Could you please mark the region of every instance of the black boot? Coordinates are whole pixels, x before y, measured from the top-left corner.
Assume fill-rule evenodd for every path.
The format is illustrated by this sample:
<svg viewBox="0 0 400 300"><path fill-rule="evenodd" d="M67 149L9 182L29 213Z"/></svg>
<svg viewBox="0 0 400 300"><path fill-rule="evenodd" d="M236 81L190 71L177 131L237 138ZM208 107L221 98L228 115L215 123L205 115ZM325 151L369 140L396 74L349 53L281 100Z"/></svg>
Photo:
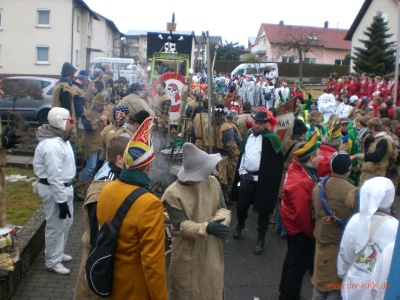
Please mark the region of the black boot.
<svg viewBox="0 0 400 300"><path fill-rule="evenodd" d="M244 226L238 225L237 224L235 231L234 229L233 238L236 239L240 239L242 230L243 230Z"/></svg>
<svg viewBox="0 0 400 300"><path fill-rule="evenodd" d="M261 232L259 229L257 241L255 246L254 249L254 254L257 255L261 255L264 250L265 239L266 231L262 230Z"/></svg>
<svg viewBox="0 0 400 300"><path fill-rule="evenodd" d="M257 255L261 255L264 250L264 248L265 240L257 240L256 244L254 248L254 254Z"/></svg>

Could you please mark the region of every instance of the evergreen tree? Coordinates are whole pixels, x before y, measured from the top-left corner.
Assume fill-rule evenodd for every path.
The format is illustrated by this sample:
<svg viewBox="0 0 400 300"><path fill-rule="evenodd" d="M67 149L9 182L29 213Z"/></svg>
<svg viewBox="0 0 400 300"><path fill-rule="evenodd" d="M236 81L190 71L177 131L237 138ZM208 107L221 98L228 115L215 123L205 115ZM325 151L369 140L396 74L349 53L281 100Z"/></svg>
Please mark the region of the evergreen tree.
<svg viewBox="0 0 400 300"><path fill-rule="evenodd" d="M358 40L364 44L364 47L355 47L355 52L352 58L354 63L354 69L359 73L363 72L372 73L382 76L393 71L395 60L395 54L396 50L393 46L396 42L387 42L387 39L391 37L394 34L389 34L388 22L385 22L380 11L373 19L373 21L364 33L369 39L360 39Z"/></svg>
<svg viewBox="0 0 400 300"><path fill-rule="evenodd" d="M234 43L235 42L230 42L228 43L225 39L225 45L218 49L217 55L217 59L220 60L232 60L239 61L241 52L244 48L243 46L238 46L238 42Z"/></svg>

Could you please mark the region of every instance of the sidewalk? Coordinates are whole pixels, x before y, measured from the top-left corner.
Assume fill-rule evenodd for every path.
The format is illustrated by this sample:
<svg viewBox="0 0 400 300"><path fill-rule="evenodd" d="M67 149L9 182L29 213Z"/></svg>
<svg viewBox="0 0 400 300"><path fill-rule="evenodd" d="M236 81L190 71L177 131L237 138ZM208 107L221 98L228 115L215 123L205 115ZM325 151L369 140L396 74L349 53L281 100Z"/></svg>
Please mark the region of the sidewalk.
<svg viewBox="0 0 400 300"><path fill-rule="evenodd" d="M72 272L68 275L60 275L47 271L44 264L44 247L31 267L26 278L20 282L12 298L14 300L50 300L73 299L75 285L81 261L82 247L82 237L85 227L83 217L82 206L83 202L74 201L74 219L73 224L70 230L69 237L66 248L66 254L73 256L73 261L65 264ZM6 162L6 166L24 166L32 169L33 156L7 155Z"/></svg>
<svg viewBox="0 0 400 300"><path fill-rule="evenodd" d="M25 156L8 154L6 156L6 166L10 166L19 167L23 166L32 169L33 157L31 156Z"/></svg>

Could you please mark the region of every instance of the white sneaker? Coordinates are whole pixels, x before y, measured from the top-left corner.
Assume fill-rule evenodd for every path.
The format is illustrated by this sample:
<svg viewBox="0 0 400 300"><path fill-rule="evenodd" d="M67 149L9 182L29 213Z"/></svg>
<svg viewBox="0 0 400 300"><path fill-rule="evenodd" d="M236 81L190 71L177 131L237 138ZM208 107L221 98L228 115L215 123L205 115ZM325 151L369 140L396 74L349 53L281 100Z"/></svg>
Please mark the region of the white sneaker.
<svg viewBox="0 0 400 300"><path fill-rule="evenodd" d="M73 260L72 256L65 254L64 253L62 258L63 262L69 262Z"/></svg>
<svg viewBox="0 0 400 300"><path fill-rule="evenodd" d="M48 268L46 269L51 272L56 272L54 273L62 275L66 275L70 274L70 270L66 268L65 267L62 263L58 263L53 266L54 267Z"/></svg>

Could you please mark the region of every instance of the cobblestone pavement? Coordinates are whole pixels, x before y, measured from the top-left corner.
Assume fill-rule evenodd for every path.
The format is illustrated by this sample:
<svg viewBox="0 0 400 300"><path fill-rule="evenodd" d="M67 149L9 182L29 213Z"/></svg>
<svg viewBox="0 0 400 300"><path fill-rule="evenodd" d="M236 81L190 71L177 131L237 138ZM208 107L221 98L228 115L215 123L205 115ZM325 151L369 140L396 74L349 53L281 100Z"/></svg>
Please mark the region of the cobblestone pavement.
<svg viewBox="0 0 400 300"><path fill-rule="evenodd" d="M11 300L48 300L73 299L73 296L76 280L80 266L82 250L82 235L84 231L84 225L82 207L82 202L74 201L74 221L71 228L65 252L73 257L73 261L64 264L72 271L69 275L60 275L50 272L45 269L44 248L41 252L32 266L26 278L18 285L17 289Z"/></svg>

